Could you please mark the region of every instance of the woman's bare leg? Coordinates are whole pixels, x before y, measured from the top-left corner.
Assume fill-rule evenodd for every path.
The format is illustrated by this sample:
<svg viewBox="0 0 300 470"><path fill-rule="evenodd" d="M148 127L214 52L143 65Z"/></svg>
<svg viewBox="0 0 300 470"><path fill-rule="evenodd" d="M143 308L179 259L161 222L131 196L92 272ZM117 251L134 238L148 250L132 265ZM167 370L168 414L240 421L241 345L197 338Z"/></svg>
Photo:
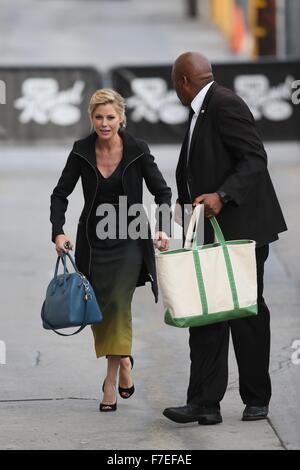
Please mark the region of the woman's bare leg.
<svg viewBox="0 0 300 470"><path fill-rule="evenodd" d="M132 387L133 383L131 376L131 367L132 369L131 363L129 357L122 357L120 361L119 378L119 386L123 388L128 388ZM123 392L123 396L124 394L126 397L126 392ZM128 394L127 394L128 397L130 395Z"/></svg>
<svg viewBox="0 0 300 470"><path fill-rule="evenodd" d="M103 397L102 404L113 405L116 401L116 384L118 371L120 364L121 356L107 356L107 373L104 386L104 393Z"/></svg>

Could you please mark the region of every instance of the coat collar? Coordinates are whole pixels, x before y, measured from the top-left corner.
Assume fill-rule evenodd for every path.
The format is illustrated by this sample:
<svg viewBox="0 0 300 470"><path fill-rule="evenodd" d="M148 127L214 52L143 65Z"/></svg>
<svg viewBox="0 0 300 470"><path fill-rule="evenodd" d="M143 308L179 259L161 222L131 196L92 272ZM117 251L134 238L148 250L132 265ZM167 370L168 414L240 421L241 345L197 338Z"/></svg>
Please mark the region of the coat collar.
<svg viewBox="0 0 300 470"><path fill-rule="evenodd" d="M145 152L145 150L139 142L129 133L123 129L118 132L123 141L123 156L124 164L127 165ZM85 138L77 141L74 144L73 151L77 153L83 157L91 163L96 168L96 160L95 145L97 136L96 132L94 132Z"/></svg>

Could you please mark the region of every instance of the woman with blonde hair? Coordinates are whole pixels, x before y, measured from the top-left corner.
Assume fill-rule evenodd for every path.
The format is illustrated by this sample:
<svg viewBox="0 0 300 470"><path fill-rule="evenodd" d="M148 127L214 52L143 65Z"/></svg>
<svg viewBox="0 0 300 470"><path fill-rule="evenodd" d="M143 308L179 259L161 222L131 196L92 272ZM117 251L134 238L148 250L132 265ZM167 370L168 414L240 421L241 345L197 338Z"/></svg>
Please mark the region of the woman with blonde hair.
<svg viewBox="0 0 300 470"><path fill-rule="evenodd" d="M57 185L53 191L51 198L52 239L60 256L72 248L72 243L63 230L68 199L81 176L84 199L84 207L80 216L77 230L75 258L78 269L89 279L93 287L104 318L102 323L92 326L97 357L107 356L107 373L103 385L103 398L100 404L100 411L115 411L117 407L116 389L117 377L119 372L118 391L122 398L127 399L134 393L134 387L131 377L133 359L131 354L132 342L132 326L131 305L132 297L136 287L150 281L156 302L158 293L154 254L154 248L148 221L146 221L148 237L130 237L129 223L133 219L127 217L126 234L124 238L124 227L118 225L121 208L120 196L127 198L127 209L134 204L143 204L143 180L154 197L157 205L171 205L171 190L167 185L152 156L146 143L135 138L125 130L125 102L122 96L112 89L101 89L94 92L89 105L89 115L94 131L87 137L75 142ZM161 252L168 249L168 227L163 227L160 219L153 243ZM105 225L104 212L107 207L113 207L117 214L109 232L102 230Z"/></svg>

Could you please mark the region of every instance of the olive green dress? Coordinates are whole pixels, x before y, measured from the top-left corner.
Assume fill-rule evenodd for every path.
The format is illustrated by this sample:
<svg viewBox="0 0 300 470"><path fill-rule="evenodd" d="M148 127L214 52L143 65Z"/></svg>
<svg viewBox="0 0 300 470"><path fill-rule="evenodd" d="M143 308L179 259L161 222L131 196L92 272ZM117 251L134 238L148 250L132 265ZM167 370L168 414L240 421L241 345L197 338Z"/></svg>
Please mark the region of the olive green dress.
<svg viewBox="0 0 300 470"><path fill-rule="evenodd" d="M105 179L99 170L99 184L98 191L91 214L90 235L92 243L92 259L90 279L103 315L103 321L99 324L91 326L94 335L96 356L119 355L126 356L131 355L132 343L132 324L131 303L141 269L143 257L140 240L134 240L130 238L124 239L118 238L118 222L119 196L123 194L122 179L122 159L114 173ZM99 205L104 203L113 204L116 210L116 228L117 238L98 239L96 232L97 223L104 217L96 216L96 210Z"/></svg>

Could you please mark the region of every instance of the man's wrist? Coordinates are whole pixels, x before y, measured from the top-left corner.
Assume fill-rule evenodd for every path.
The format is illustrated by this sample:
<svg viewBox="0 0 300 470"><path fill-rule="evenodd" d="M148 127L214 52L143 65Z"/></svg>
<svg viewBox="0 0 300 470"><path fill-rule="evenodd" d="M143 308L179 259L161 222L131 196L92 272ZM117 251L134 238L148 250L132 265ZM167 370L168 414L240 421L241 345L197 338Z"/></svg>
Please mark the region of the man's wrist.
<svg viewBox="0 0 300 470"><path fill-rule="evenodd" d="M231 199L231 198L228 194L221 190L220 190L216 192L219 196L220 199L223 204L227 204Z"/></svg>

